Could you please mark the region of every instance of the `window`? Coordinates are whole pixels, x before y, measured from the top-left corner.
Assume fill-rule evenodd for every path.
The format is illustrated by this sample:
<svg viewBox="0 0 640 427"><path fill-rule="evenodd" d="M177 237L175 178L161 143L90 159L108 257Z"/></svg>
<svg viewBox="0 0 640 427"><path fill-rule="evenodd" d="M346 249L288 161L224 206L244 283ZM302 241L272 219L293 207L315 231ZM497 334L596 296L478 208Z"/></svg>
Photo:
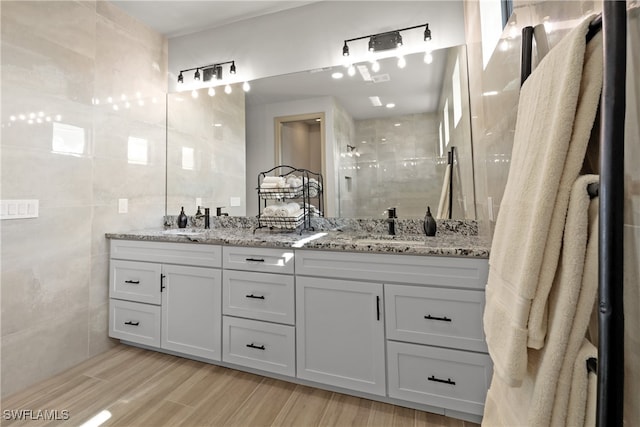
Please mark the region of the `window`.
<svg viewBox="0 0 640 427"><path fill-rule="evenodd" d="M444 137L445 145L446 146L448 146L449 142L449 126L448 109L449 111L448 98L445 102L445 103L443 111L444 119L444 131L445 139Z"/></svg>
<svg viewBox="0 0 640 427"><path fill-rule="evenodd" d="M454 128L456 128L462 116L462 110L461 87L460 79L459 62L459 58L456 58L456 60L452 76L453 107L454 123Z"/></svg>
<svg viewBox="0 0 640 427"><path fill-rule="evenodd" d="M82 128L62 123L54 122L53 125L52 150L53 153L76 156L81 156L85 154L85 130Z"/></svg>

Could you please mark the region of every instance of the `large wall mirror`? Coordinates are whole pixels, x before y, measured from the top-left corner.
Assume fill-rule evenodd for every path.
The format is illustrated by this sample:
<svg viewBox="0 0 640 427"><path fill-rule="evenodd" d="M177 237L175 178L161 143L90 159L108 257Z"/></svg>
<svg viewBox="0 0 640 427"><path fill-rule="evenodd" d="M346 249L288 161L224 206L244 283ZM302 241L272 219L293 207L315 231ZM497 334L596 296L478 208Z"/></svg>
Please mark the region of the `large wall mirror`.
<svg viewBox="0 0 640 427"><path fill-rule="evenodd" d="M451 218L475 218L475 207L466 50L465 45L407 55L400 64L397 56L380 59L377 65L367 62L356 63L351 70L341 66L331 67L256 80L246 98L248 134L248 179L255 173L273 167L271 150L279 150L278 122L281 117L299 114L324 113L325 161L326 204L329 216L364 218L380 218L389 207L396 207L401 218L422 218L428 205L434 214L438 212L444 189L448 191L448 175L452 177ZM455 151L453 164L448 167L448 154ZM449 206L447 202L440 216L448 217ZM275 133L276 142L268 143Z"/></svg>
<svg viewBox="0 0 640 427"><path fill-rule="evenodd" d="M422 218L428 205L436 215L444 192L452 188L451 218L475 219L475 206L466 49L463 45L429 52L406 55L402 65L397 57L381 59L376 66L368 62L355 64L351 72L345 67L332 67L255 80L246 94L238 87L233 93L238 97L210 97L204 88L195 99L187 92L169 95L168 105L167 209L169 214L176 212L182 200L191 201L205 189L213 194L207 206L228 206L230 215L257 215L254 177L276 165L276 145L281 151L283 146L277 143L279 121L282 117L310 114L322 114L324 118L321 124L325 142L323 157L326 215L361 218L381 218L389 207L396 207L400 218ZM182 168L182 151L194 132L201 143L196 159L210 169L195 173ZM241 141L246 135L246 177L235 176L245 158ZM217 126L210 114L227 119L229 127ZM241 207L229 206L229 199L241 197ZM295 155L279 152L279 158L296 159ZM452 164L448 164L448 154L455 151ZM185 124L198 129L184 132ZM440 216L449 217L445 210ZM238 188L242 182L245 190Z"/></svg>

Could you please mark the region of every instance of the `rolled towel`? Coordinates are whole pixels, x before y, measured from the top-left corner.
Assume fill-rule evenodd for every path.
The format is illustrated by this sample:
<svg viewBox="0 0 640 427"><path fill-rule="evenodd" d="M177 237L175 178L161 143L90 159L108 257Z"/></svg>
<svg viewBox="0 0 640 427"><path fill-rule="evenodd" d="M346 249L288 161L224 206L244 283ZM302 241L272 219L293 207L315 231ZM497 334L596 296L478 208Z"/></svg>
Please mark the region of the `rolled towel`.
<svg viewBox="0 0 640 427"><path fill-rule="evenodd" d="M275 214L276 210L281 206L278 204L274 204L272 205L266 206L263 211L263 216L275 216Z"/></svg>
<svg viewBox="0 0 640 427"><path fill-rule="evenodd" d="M279 183L271 182L263 182L260 186L261 189L268 189L279 188L281 187L277 184Z"/></svg>
<svg viewBox="0 0 640 427"><path fill-rule="evenodd" d="M276 185L274 186L279 187L285 187L286 185L286 181L284 177L274 176L265 176L263 179L261 186L265 184L271 184L275 183Z"/></svg>
<svg viewBox="0 0 640 427"><path fill-rule="evenodd" d="M300 210L301 209L299 204L295 202L293 202L286 204L282 205L275 211L274 215L280 217L292 217L294 213Z"/></svg>

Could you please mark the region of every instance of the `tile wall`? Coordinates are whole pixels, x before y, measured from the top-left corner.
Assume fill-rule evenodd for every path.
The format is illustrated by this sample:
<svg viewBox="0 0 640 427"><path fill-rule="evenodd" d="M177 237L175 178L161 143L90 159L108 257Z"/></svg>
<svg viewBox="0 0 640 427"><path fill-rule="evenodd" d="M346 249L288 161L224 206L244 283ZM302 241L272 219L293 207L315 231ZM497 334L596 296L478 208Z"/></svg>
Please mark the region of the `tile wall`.
<svg viewBox="0 0 640 427"><path fill-rule="evenodd" d="M167 40L104 1L1 1L2 108L1 113L1 199L39 199L39 218L1 221L1 309L2 395L6 396L78 363L109 348L114 343L107 337L108 245L103 233L157 226L164 213L165 177L165 103L167 64ZM127 199L129 213L118 213L118 199Z"/></svg>
<svg viewBox="0 0 640 427"><path fill-rule="evenodd" d="M483 232L490 235L494 223L489 213L497 214L506 183L516 118L520 75L520 34L522 27L542 25L551 49L572 28L581 20L590 15L601 11L601 1L514 1L514 12L487 66L483 69L480 8L477 0L465 2L465 22L469 62L470 90L477 204L477 212ZM640 1L627 1L629 8L628 34L627 107L625 158L625 278L625 331L626 335L625 364L625 421L627 425L638 425L640 421L640 409L635 402L640 391L640 341L637 327L640 323L640 241L640 170L637 166L640 156L640 73ZM534 68L537 61L536 51L534 47Z"/></svg>

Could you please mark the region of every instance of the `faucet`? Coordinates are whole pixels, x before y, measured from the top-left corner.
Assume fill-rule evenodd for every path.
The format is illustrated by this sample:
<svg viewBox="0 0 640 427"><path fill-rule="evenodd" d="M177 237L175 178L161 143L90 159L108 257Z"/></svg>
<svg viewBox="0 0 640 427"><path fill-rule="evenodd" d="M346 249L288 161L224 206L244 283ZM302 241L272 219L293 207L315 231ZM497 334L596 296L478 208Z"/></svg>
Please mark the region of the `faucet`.
<svg viewBox="0 0 640 427"><path fill-rule="evenodd" d="M204 210L204 214L202 214L201 210L201 206L198 206L198 208L195 216L196 220L204 217L204 228L206 229L210 229L210 208L203 208Z"/></svg>
<svg viewBox="0 0 640 427"><path fill-rule="evenodd" d="M225 207L216 207L216 216L228 216L228 213L223 213L222 210Z"/></svg>
<svg viewBox="0 0 640 427"><path fill-rule="evenodd" d="M388 231L389 235L395 235L396 233L395 224L395 220L397 217L396 212L397 214L395 206L387 209L388 215L388 220L387 218L388 226Z"/></svg>

